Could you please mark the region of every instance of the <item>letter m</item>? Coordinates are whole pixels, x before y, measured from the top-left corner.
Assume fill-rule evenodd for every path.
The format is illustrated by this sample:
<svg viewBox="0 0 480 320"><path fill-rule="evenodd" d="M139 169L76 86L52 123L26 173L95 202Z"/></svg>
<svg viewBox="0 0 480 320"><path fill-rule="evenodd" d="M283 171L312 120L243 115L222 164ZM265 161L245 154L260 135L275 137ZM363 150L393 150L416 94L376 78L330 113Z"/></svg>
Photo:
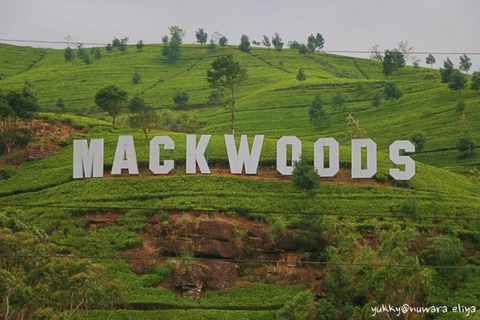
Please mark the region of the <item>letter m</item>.
<svg viewBox="0 0 480 320"><path fill-rule="evenodd" d="M104 171L104 139L92 139L90 143L90 149L87 144L87 140L74 140L73 147L73 178L75 179L97 177L103 177Z"/></svg>

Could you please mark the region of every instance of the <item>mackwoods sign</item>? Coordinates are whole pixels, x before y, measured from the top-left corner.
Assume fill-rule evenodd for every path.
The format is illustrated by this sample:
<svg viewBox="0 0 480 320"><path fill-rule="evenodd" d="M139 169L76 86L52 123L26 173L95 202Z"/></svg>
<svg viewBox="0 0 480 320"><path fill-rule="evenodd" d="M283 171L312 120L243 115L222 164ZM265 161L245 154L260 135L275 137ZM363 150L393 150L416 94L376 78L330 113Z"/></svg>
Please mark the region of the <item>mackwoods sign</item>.
<svg viewBox="0 0 480 320"><path fill-rule="evenodd" d="M225 135L224 139L231 173L254 175L258 173L258 167L264 139L264 135L255 135L252 147L250 148L246 135L242 135L238 149L233 135ZM89 146L86 140L74 140L73 149L73 179L99 177L104 177L104 139L92 139ZM370 139L351 139L351 178L371 178L377 173L377 147L375 142ZM339 144L334 138L319 138L314 145L314 166L320 177L334 177L339 171ZM396 168L390 168L389 175L396 180L410 180L415 174L415 161L410 157L402 154L406 152L415 152L415 147L409 140L397 140L389 146L389 157L394 166L402 166L403 170ZM197 170L202 174L210 174L210 169L205 154L211 135L201 135L197 142L197 135L186 135L186 174L196 174ZM126 169L131 176L139 173L134 141L132 136L119 136L111 173L113 175L119 175ZM276 169L281 174L287 176L292 174L293 166L288 164L299 160L302 153L302 143L296 136L284 136L277 141ZM168 136L156 136L150 141L149 160L149 168L152 173L158 175L168 174L173 170L175 165L174 160L162 160L160 150L174 150L175 142ZM328 160L326 165L324 155L325 149L328 149ZM366 150L366 160L362 163L362 150ZM287 160L287 148L290 148L291 159Z"/></svg>

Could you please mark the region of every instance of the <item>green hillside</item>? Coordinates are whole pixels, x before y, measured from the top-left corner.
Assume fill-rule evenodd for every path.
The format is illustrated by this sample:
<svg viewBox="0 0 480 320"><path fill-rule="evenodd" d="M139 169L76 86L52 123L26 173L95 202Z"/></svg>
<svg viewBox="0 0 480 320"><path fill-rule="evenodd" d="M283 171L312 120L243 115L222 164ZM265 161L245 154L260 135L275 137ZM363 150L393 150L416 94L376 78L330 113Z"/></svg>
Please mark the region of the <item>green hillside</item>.
<svg viewBox="0 0 480 320"><path fill-rule="evenodd" d="M480 310L480 191L478 178L470 172L480 165L478 155L462 160L455 146L462 133L458 125L462 116L454 110L458 99L464 99L466 106L464 112L472 139L480 142L480 94L469 89L453 93L441 82L438 70L407 67L387 79L382 73L381 62L319 53L301 55L295 50L276 51L256 47L248 55L231 46L209 51L205 46L183 45L179 61L169 62L161 56L161 45L148 45L140 52L131 46L124 52L102 52L102 57L87 65L79 60L65 61L62 50L26 48L0 44L0 91L18 90L26 80L33 85L42 112L37 116L49 124L76 128L75 132L61 143L61 149L45 157L25 162L12 174L0 180L0 227L49 235L43 241L54 244L58 258L69 261L84 258L100 265L104 276L122 293L109 306L95 307L93 311L76 313L67 307L51 306L66 317L158 319L283 319L294 313L325 319L359 319L372 317L371 307L383 305L476 306ZM109 117L95 106L94 95L100 89L113 83L133 96L139 95L160 112L169 110L176 116L188 115L200 123L189 133L212 134L207 156L213 175L185 174L185 133L155 129L149 136L168 135L176 142L175 151L165 153L165 158L175 160L174 173L156 176L148 170L148 145L142 133L127 127L127 114L123 114L116 129L111 126ZM225 107L210 105L207 100L212 91L205 78L215 57L231 53L248 71L248 79L239 88L237 104L237 135L247 134L251 143L255 134L265 134L258 176L230 175L223 136L230 131L230 111ZM313 159L313 143L320 137L333 137L339 140L341 173L334 179L323 179L313 197L297 189L288 178L275 173L276 138L292 135L302 139L304 159ZM206 288L199 299L183 298L173 283L173 270L189 270L205 262L204 271L219 263L236 263L238 280L234 284L221 289ZM351 163L350 131L346 118L350 113L358 120L368 136L378 144L378 171L374 179L349 179ZM397 182L387 176L392 165L388 157L388 147L394 140L407 139L415 132L423 132L427 139L424 152L415 154L416 176L409 182ZM73 139L90 139L105 138L105 178L72 179ZM118 177L110 174L119 134L134 136L140 175L132 178L125 172ZM326 103L327 119L319 129L310 123L307 110L317 93ZM233 226L229 239L207 239L212 243L228 246L235 254L207 251L202 227L212 234ZM383 91L384 83L394 81L404 94L395 103L383 100L378 109L372 106L372 98ZM185 90L191 97L185 110L178 110L171 99L178 90ZM339 91L347 97L346 110L336 110L329 102ZM317 292L317 285L325 289L326 299L301 298L307 290ZM17 259L38 259L37 265L46 265L41 254L28 256L28 240L26 252ZM293 267L283 260L284 255L301 256ZM60 115L56 102L61 98L66 102L66 112ZM295 78L301 67L308 78L302 83ZM132 78L136 68L141 76L141 83L133 85ZM432 318L447 319L453 314L436 314ZM0 166L10 161L3 155ZM295 310L296 305L305 306L305 310ZM418 319L428 319L424 313Z"/></svg>

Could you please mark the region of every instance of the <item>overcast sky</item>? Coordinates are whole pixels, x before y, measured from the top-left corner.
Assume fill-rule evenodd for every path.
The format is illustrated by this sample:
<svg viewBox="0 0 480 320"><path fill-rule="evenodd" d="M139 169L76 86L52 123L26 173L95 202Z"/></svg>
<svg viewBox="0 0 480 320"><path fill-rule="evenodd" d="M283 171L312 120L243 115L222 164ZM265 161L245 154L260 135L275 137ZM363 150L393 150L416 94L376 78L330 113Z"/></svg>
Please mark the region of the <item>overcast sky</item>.
<svg viewBox="0 0 480 320"><path fill-rule="evenodd" d="M63 41L68 34L74 42L93 42L108 43L114 38L129 37L131 45L142 39L146 43L160 43L162 36L168 33L168 26L178 25L186 31L185 43L194 43L195 31L200 27L210 34L216 31L226 36L231 44L237 44L242 34L247 34L251 40L261 40L263 34L271 36L277 31L284 41L294 40L305 42L309 34L320 32L325 38L325 50L368 50L377 44L381 50L395 48L400 41L407 41L416 51L439 52L480 52L480 35L479 0L405 0L401 1L375 0L226 0L172 0L168 1L160 0L0 0L0 39L23 39ZM470 55L474 63L473 69L477 71L480 67L480 55ZM445 56L437 55L436 68L440 66ZM458 56L450 55L454 63L458 65ZM425 56L419 55L424 65ZM33 46L42 46L38 44L29 44Z"/></svg>

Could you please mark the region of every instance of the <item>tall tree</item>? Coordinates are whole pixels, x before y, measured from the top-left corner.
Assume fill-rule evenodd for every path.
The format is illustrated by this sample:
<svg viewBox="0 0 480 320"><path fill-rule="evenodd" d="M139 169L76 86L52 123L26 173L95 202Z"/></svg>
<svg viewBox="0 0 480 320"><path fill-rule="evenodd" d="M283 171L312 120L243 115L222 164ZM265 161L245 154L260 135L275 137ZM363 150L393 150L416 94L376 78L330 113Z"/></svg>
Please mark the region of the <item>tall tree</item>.
<svg viewBox="0 0 480 320"><path fill-rule="evenodd" d="M263 38L262 43L265 47L269 48L271 47L271 43L269 37L267 35L263 35Z"/></svg>
<svg viewBox="0 0 480 320"><path fill-rule="evenodd" d="M240 51L247 53L251 52L250 51L250 41L248 36L243 34L241 37L240 43L239 46Z"/></svg>
<svg viewBox="0 0 480 320"><path fill-rule="evenodd" d="M211 87L224 96L228 96L225 102L230 105L231 117L231 132L233 136L235 133L235 127L236 117L235 113L236 103L236 89L241 83L247 79L247 70L241 66L239 62L235 61L231 54L220 56L211 63L212 69L207 71L207 80Z"/></svg>
<svg viewBox="0 0 480 320"><path fill-rule="evenodd" d="M272 44L274 47L276 51L281 51L283 47L284 44L278 33L275 33L273 37L272 38Z"/></svg>
<svg viewBox="0 0 480 320"><path fill-rule="evenodd" d="M394 100L398 100L402 95L402 94L401 90L397 88L397 87L394 83L390 82L386 84L384 90L384 96L386 100L389 100L393 103Z"/></svg>
<svg viewBox="0 0 480 320"><path fill-rule="evenodd" d="M412 54L414 49L413 47L409 45L408 41L400 41L398 44L398 51L402 53L406 62L407 61L410 59L411 54Z"/></svg>
<svg viewBox="0 0 480 320"><path fill-rule="evenodd" d="M0 95L0 139L5 146L8 155L11 155L11 149L22 135L20 131L21 122L30 122L33 118L38 109L38 104L32 87L27 83L25 83L21 91L11 91L5 96Z"/></svg>
<svg viewBox="0 0 480 320"><path fill-rule="evenodd" d="M436 61L435 57L431 54L429 54L426 58L426 63L432 66L430 67L433 68L433 64L434 65Z"/></svg>
<svg viewBox="0 0 480 320"><path fill-rule="evenodd" d="M197 43L201 44L205 44L207 41L208 34L205 32L203 28L200 28L196 31L195 36L196 34L196 39Z"/></svg>
<svg viewBox="0 0 480 320"><path fill-rule="evenodd" d="M316 51L317 49L320 50L323 48L324 44L324 40L323 36L319 33L318 33L315 35L311 34L308 38L307 45L308 50L312 52Z"/></svg>
<svg viewBox="0 0 480 320"><path fill-rule="evenodd" d="M315 190L320 183L320 178L314 167L305 160L301 159L298 161L294 162L294 168L292 174L292 181L293 185L299 189L304 191L307 195L312 196L315 194Z"/></svg>
<svg viewBox="0 0 480 320"><path fill-rule="evenodd" d="M112 123L114 127L115 125L116 117L124 110L127 105L128 100L128 96L127 92L114 85L113 85L102 88L98 91L95 96L95 102L100 109L108 113L112 118Z"/></svg>
<svg viewBox="0 0 480 320"><path fill-rule="evenodd" d="M153 107L149 106L145 103L144 99L140 97L133 97L128 104L128 108L130 113L129 120L129 125L133 128L141 129L145 135L145 139L148 140L150 131L157 125L160 123L160 119L156 111Z"/></svg>
<svg viewBox="0 0 480 320"><path fill-rule="evenodd" d="M345 95L341 92L337 92L332 99L331 103L332 107L336 109L345 111L345 104L347 100Z"/></svg>
<svg viewBox="0 0 480 320"><path fill-rule="evenodd" d="M448 83L450 80L451 75L455 69L452 61L447 57L443 64L443 68L440 68L441 79L442 83Z"/></svg>
<svg viewBox="0 0 480 320"><path fill-rule="evenodd" d="M323 110L323 106L324 104L320 96L320 95L317 94L314 98L311 104L309 111L309 118L311 122L311 123L318 127L321 125L325 118L326 114L325 110Z"/></svg>
<svg viewBox="0 0 480 320"><path fill-rule="evenodd" d="M183 37L186 35L183 29L177 26L169 26L170 34L170 39L168 36L164 36L162 39L164 46L162 50L162 55L168 59L169 61L173 61L177 60L180 56L181 52L180 51L180 46L183 42Z"/></svg>
<svg viewBox="0 0 480 320"><path fill-rule="evenodd" d="M383 68L383 72L385 76L391 76L397 71L405 66L405 59L403 53L397 50L386 50L384 56L382 63Z"/></svg>
<svg viewBox="0 0 480 320"><path fill-rule="evenodd" d="M222 46L226 46L228 44L228 40L225 36L221 36L219 39L219 45Z"/></svg>
<svg viewBox="0 0 480 320"><path fill-rule="evenodd" d="M463 71L468 73L472 65L471 59L465 54L463 54L460 58L459 69Z"/></svg>
<svg viewBox="0 0 480 320"><path fill-rule="evenodd" d="M472 76L471 89L477 91L479 91L480 89L480 71L475 71L477 72L473 72Z"/></svg>
<svg viewBox="0 0 480 320"><path fill-rule="evenodd" d="M465 75L458 70L453 70L453 71L450 76L449 82L448 83L448 87L453 91L459 91L461 94L461 90L462 90L466 87L467 83L467 81Z"/></svg>

